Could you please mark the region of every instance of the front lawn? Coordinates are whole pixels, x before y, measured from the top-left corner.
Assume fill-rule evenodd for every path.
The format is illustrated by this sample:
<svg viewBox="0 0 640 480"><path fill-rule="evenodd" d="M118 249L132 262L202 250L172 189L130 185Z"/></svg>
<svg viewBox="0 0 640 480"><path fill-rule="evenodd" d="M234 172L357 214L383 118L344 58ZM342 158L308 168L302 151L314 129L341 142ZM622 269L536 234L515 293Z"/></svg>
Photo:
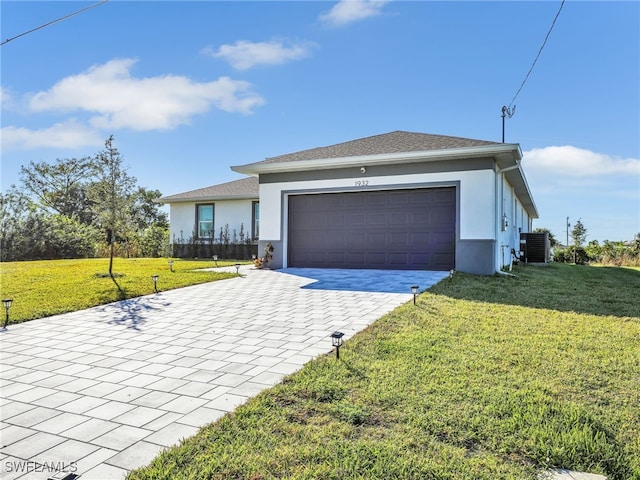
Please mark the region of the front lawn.
<svg viewBox="0 0 640 480"><path fill-rule="evenodd" d="M12 298L14 302L10 310L10 323L18 323L24 321L87 308L128 298L154 293L154 287L150 276L159 275L157 286L159 290L166 290L228 278L237 276L231 273L204 271L200 269L216 266L211 260L205 261L173 259L173 271L171 271L167 259L160 258L114 259L113 271L116 284L108 275L109 258L89 259L6 262L0 263L0 298ZM232 261L219 261L219 266L232 265Z"/></svg>
<svg viewBox="0 0 640 480"><path fill-rule="evenodd" d="M534 479L537 472L552 466L608 475L610 480L640 479L640 269L553 265L546 267L515 267L516 277L482 277L460 274L419 295L417 307L409 301L345 343L338 361L333 355L324 355L182 443L160 455L150 466L130 473L129 479L260 479L275 478L334 479Z"/></svg>

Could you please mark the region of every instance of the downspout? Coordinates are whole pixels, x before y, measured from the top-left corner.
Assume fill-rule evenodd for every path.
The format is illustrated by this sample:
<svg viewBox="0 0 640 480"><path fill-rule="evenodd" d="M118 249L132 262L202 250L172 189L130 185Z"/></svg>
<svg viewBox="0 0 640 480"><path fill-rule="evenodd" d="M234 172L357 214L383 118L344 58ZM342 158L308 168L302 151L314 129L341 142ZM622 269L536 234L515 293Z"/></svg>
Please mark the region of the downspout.
<svg viewBox="0 0 640 480"><path fill-rule="evenodd" d="M501 214L503 199L503 193L500 187L504 184L499 181L502 180L505 172L521 168L520 167L520 161L517 159L515 165L496 170L495 181L495 248L494 252L496 261L501 257L501 252L502 246L498 244L500 235L502 223L502 218ZM503 271L499 268L494 267L496 272L497 273L512 276L514 275Z"/></svg>

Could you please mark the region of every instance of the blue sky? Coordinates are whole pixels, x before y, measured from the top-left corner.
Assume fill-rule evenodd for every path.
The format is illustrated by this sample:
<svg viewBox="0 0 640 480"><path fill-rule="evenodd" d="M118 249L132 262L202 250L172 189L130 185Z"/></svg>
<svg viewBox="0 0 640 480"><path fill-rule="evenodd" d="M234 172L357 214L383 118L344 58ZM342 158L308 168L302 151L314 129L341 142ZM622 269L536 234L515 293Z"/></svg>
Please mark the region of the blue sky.
<svg viewBox="0 0 640 480"><path fill-rule="evenodd" d="M2 128L2 190L18 181L21 164L95 155L111 133L130 171L140 185L172 194L241 178L228 167L262 160L268 157L398 130L501 141L501 106L510 104L532 64L560 6L560 1L523 2L335 1L241 2L204 1L190 2L110 1L70 18L11 41L1 46ZM547 227L563 242L566 235L566 216L572 225L580 218L588 231L588 240L629 240L640 230L640 2L566 2L530 76L515 101L515 115L506 121L506 141L520 144L524 154L523 166L541 217L533 227ZM96 2L1 1L2 41Z"/></svg>

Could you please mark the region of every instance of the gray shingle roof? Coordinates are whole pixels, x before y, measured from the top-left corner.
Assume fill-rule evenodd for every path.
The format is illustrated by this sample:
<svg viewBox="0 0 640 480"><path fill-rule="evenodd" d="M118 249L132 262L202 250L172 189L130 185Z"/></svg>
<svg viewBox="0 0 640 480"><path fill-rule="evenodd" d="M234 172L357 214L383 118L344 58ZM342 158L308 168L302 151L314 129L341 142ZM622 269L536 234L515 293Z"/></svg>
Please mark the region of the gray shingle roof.
<svg viewBox="0 0 640 480"><path fill-rule="evenodd" d="M258 198L259 190L258 179L254 176L241 179L221 184L202 188L182 193L162 197L157 200L158 203L166 203L190 201L231 199Z"/></svg>
<svg viewBox="0 0 640 480"><path fill-rule="evenodd" d="M495 142L440 135L408 132L404 131L396 131L388 133L372 136L324 147L319 147L269 158L251 165L338 158L420 151L439 150L454 148L474 147L498 144Z"/></svg>

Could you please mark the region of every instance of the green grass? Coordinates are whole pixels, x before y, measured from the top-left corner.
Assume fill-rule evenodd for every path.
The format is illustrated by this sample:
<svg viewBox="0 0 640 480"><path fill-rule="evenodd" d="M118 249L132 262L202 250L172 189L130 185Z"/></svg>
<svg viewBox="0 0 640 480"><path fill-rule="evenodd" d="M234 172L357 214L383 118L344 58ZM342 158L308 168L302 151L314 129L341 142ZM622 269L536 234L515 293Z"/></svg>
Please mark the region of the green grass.
<svg viewBox="0 0 640 480"><path fill-rule="evenodd" d="M338 362L333 355L324 355L187 440L157 457L148 467L130 473L129 479L265 479L274 478L323 479L534 479L536 472L552 466L608 475L610 480L640 479L640 270L634 269L553 265L545 268L521 267L514 270L518 277L481 277L459 274L420 295L416 307L409 301L345 343Z"/></svg>
<svg viewBox="0 0 640 480"><path fill-rule="evenodd" d="M108 275L109 258L104 259L91 259L15 262L0 262L0 298L12 298L14 302L10 310L10 323L18 323L24 321L87 308L128 298L154 293L151 275L159 274L158 287L160 291L234 277L235 273L203 271L198 269L215 266L212 261L189 261L174 259L173 272L169 270L168 259L159 258L149 259L129 259L115 258L113 269L116 284ZM218 261L219 266L230 265L236 262L228 261Z"/></svg>

